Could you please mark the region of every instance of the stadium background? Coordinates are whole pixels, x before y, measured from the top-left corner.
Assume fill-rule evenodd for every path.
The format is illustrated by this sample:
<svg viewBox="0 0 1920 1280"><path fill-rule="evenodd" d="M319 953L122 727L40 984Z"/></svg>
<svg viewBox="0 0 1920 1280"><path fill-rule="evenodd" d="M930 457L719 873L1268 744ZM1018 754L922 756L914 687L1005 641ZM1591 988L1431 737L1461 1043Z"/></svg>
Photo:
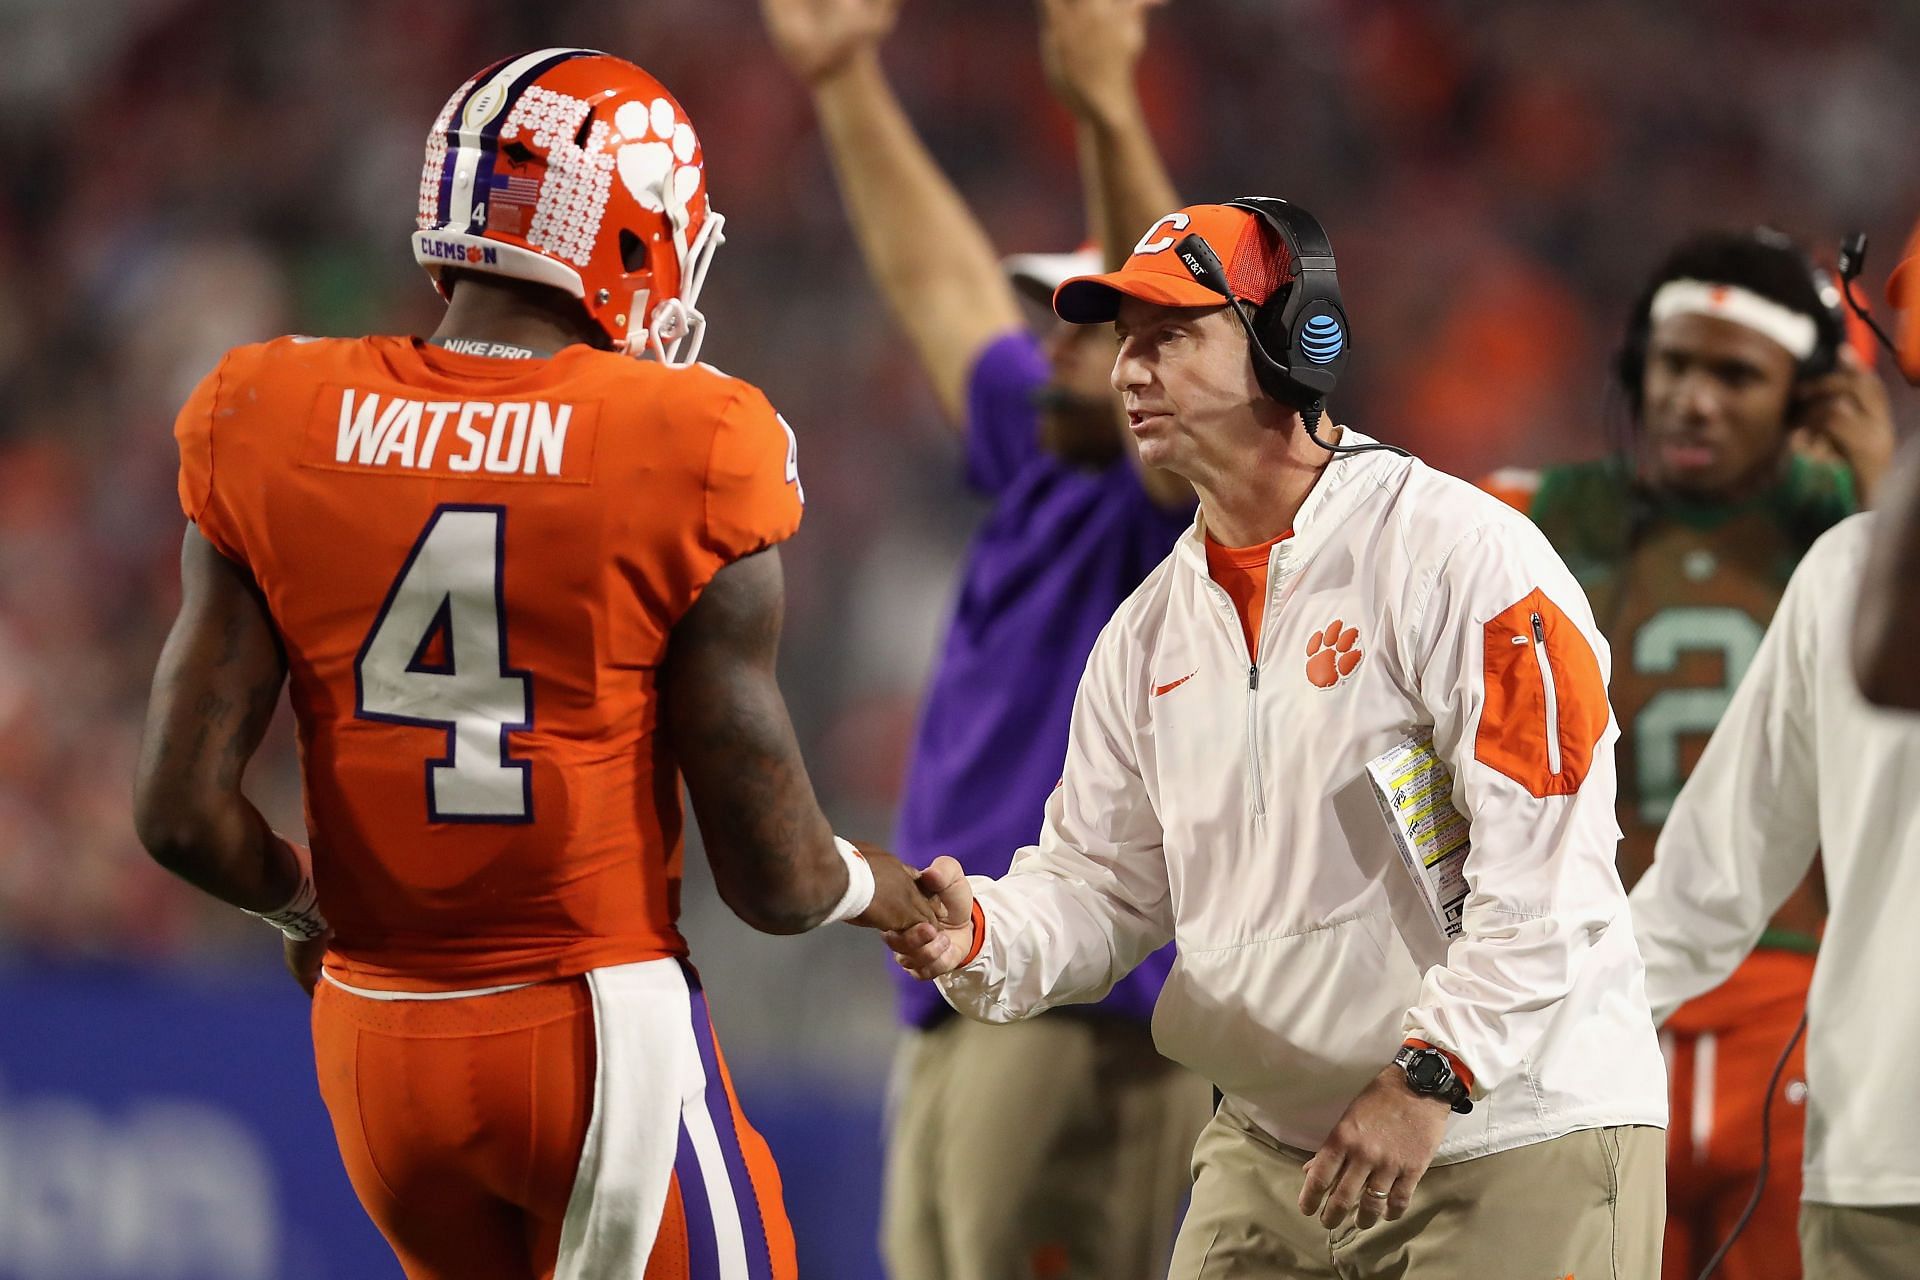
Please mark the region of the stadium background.
<svg viewBox="0 0 1920 1280"><path fill-rule="evenodd" d="M671 85L700 130L729 236L702 302L713 322L705 358L766 388L799 432L809 519L790 549L784 683L825 804L842 832L885 840L924 673L976 507L957 484L957 450L852 248L804 95L771 54L751 1L0 0L0 836L0 1280L193 1280L398 1275L349 1197L314 1089L299 1000L269 932L197 896L147 862L130 831L128 795L146 684L178 592L171 419L179 400L226 346L286 332L429 331L438 305L406 247L424 130L447 92L478 66L525 47L584 44L632 57ZM1920 202L1913 122L1920 117L1920 8L1900 0L1632 0L1544 5L1523 0L1178 0L1157 19L1142 88L1176 184L1194 199L1263 191L1299 198L1326 222L1338 248L1358 349L1333 414L1461 474L1597 452L1622 428L1603 373L1626 303L1667 243L1696 225L1770 222L1825 248L1854 226L1874 233L1873 293ZM781 1156L808 1276L873 1277L878 1134L894 1028L879 944L848 929L787 941L755 936L695 886L685 920L749 1109ZM1045 96L1027 0L910 0L886 57L913 117L1004 250L1067 248L1083 237L1068 120ZM251 783L282 827L299 828L291 737L283 716Z"/></svg>

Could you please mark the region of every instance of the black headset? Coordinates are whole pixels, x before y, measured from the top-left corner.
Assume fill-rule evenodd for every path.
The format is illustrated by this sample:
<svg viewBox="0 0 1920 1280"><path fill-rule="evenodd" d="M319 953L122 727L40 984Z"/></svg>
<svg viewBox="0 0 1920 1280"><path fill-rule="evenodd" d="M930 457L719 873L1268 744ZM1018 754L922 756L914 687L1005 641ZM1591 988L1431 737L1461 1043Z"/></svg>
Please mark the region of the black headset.
<svg viewBox="0 0 1920 1280"><path fill-rule="evenodd" d="M1198 283L1224 296L1246 330L1260 388L1277 401L1298 409L1310 439L1330 452L1343 453L1383 450L1410 457L1405 450L1386 444L1336 445L1323 441L1316 432L1326 398L1334 390L1350 349L1350 336L1330 240L1318 221L1306 210L1283 199L1249 195L1225 203L1252 214L1278 236L1289 253L1296 278L1250 312L1248 301L1235 295L1218 254L1201 234L1188 234L1175 246L1178 257Z"/></svg>
<svg viewBox="0 0 1920 1280"><path fill-rule="evenodd" d="M1812 282L1819 309L1811 318L1815 319L1816 339L1814 350L1796 366L1795 380L1797 384L1830 373L1837 367L1840 350L1846 339L1846 322L1842 304L1843 291L1832 274L1817 265L1808 254L1786 235L1763 226L1746 233L1753 241L1765 247L1788 252L1800 260ZM1663 280L1649 287L1636 304L1626 335L1614 361L1614 374L1627 400L1633 421L1638 422L1644 407L1644 374L1652 327L1651 308L1654 295L1669 281Z"/></svg>
<svg viewBox="0 0 1920 1280"><path fill-rule="evenodd" d="M1920 381L1908 375L1901 364L1899 349L1875 319L1869 306L1863 306L1854 294L1852 286L1864 267L1868 236L1863 232L1855 232L1844 237L1840 245L1837 258L1837 268L1841 295L1849 308L1866 324L1881 345L1893 359L1895 368L1910 386L1920 387Z"/></svg>

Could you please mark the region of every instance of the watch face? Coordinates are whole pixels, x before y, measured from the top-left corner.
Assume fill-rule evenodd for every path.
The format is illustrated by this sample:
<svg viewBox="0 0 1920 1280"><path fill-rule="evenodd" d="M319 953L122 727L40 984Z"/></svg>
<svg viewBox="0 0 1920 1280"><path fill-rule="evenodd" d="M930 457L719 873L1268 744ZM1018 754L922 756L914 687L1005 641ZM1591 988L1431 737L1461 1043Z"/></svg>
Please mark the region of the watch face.
<svg viewBox="0 0 1920 1280"><path fill-rule="evenodd" d="M1414 1088L1426 1092L1436 1091L1441 1087L1446 1068L1444 1061L1437 1053L1425 1052L1416 1056L1407 1068L1408 1079Z"/></svg>

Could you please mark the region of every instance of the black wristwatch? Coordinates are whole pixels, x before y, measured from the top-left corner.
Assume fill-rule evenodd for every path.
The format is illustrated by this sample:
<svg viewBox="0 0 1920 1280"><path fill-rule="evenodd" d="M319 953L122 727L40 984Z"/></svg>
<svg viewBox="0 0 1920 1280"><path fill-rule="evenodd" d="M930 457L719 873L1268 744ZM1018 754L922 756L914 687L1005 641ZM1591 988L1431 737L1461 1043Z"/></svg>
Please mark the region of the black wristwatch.
<svg viewBox="0 0 1920 1280"><path fill-rule="evenodd" d="M1447 1056L1438 1050L1405 1045L1396 1054L1394 1061L1405 1073L1408 1085L1416 1093L1436 1097L1447 1102L1455 1113L1468 1114L1473 1108L1466 1084L1456 1075Z"/></svg>

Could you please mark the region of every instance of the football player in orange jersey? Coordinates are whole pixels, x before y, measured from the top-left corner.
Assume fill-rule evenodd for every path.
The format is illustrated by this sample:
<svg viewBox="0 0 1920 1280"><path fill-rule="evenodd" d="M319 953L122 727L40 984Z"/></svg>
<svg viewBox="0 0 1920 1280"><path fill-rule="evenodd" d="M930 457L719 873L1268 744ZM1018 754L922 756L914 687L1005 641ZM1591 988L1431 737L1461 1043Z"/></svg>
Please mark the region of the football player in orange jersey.
<svg viewBox="0 0 1920 1280"><path fill-rule="evenodd" d="M685 780L723 898L756 929L792 933L832 920L895 928L933 913L900 862L836 838L816 803L773 672L783 597L777 549L802 516L793 435L757 388L691 362L705 324L696 303L723 221L709 206L699 141L673 96L637 66L590 50L546 49L489 66L450 98L429 135L413 250L449 302L433 338L283 339L230 351L180 413L183 608L158 664L137 786L136 825L152 856L196 885L283 928L291 966L311 992L319 1080L354 1187L411 1277L793 1277L796 1256L769 1153L739 1111L677 920ZM272 832L239 786L287 680L302 754L311 854Z"/></svg>

